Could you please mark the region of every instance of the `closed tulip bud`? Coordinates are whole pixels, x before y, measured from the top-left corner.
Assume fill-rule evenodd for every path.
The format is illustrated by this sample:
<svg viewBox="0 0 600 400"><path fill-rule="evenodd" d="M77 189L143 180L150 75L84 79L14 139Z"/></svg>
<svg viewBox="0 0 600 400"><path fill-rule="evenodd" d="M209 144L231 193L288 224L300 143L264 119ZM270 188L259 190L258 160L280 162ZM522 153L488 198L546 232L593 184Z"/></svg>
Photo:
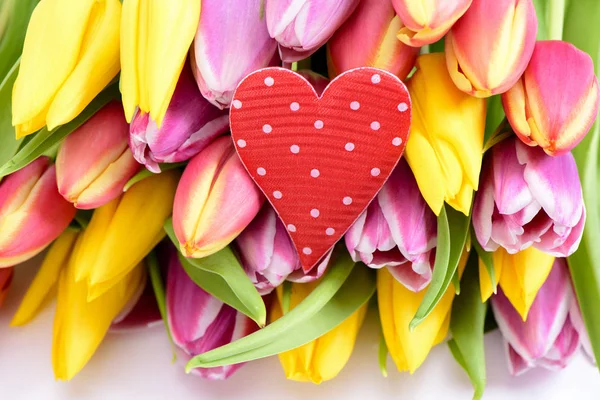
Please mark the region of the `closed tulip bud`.
<svg viewBox="0 0 600 400"><path fill-rule="evenodd" d="M342 0L320 1L310 0L299 2L291 0L266 0L265 11L269 35L279 43L279 52L283 61L289 63L301 60L308 57L324 44L354 11L361 0Z"/></svg>
<svg viewBox="0 0 600 400"><path fill-rule="evenodd" d="M557 257L565 257L571 255L579 246L585 220L585 210L577 167L573 156L569 153L554 157L547 156L541 149L527 146L515 138L509 138L494 146L482 178L481 188L475 200L473 211L473 224L478 241L485 250L492 251L502 247L512 254L532 246Z"/></svg>
<svg viewBox="0 0 600 400"><path fill-rule="evenodd" d="M408 45L418 47L433 43L439 40L449 31L452 26L467 10L473 0L436 0L432 1L422 0L392 0L394 8L405 26L398 30L398 39Z"/></svg>
<svg viewBox="0 0 600 400"><path fill-rule="evenodd" d="M505 92L515 84L524 72L532 55L536 38L538 24L535 10L532 0L473 0L472 4L460 20L456 22L446 37L447 66L453 81L460 90L477 97L487 97Z"/></svg>
<svg viewBox="0 0 600 400"><path fill-rule="evenodd" d="M570 313L571 306L575 301L567 267L564 259L557 259L546 281L539 291L533 303L526 321L522 320L502 291L492 297L491 302L495 318L506 342L510 372L514 375L519 375L534 367L543 367L549 369L559 369L565 367L580 346L579 335L571 320Z"/></svg>
<svg viewBox="0 0 600 400"><path fill-rule="evenodd" d="M343 72L358 67L368 66L386 70L396 75L401 79L405 79L411 70L420 49L405 45L396 38L397 33L403 26L399 17L395 13L390 0L362 0L356 10L336 32L328 43L328 64L329 76L333 78Z"/></svg>
<svg viewBox="0 0 600 400"><path fill-rule="evenodd" d="M176 236L180 244L180 250L186 257L201 258L215 253L231 243L254 218L258 213L264 201L264 197L247 172L236 153L230 136L217 139L200 153L193 158L187 166L178 185L173 206L173 225Z"/></svg>
<svg viewBox="0 0 600 400"><path fill-rule="evenodd" d="M80 209L92 209L103 205L119 196L128 180L142 168L134 158L128 146L129 127L123 115L121 104L117 102L111 102L105 106L80 127L66 137L59 149L56 162L56 175L59 191L64 198Z"/></svg>
<svg viewBox="0 0 600 400"><path fill-rule="evenodd" d="M541 41L536 43L532 57L522 77L512 88L502 95L502 102L508 119L514 131L525 144L542 147L546 153L553 156L566 153L578 144L588 132L597 117L599 105L599 89L592 59L589 55L569 43L560 41Z"/></svg>
<svg viewBox="0 0 600 400"><path fill-rule="evenodd" d="M51 164L50 159L43 156L35 160L25 167L4 178L0 184L0 268L15 265L32 257L41 251L60 235L69 224L75 215L76 209L60 195L57 188L55 166Z"/></svg>
<svg viewBox="0 0 600 400"><path fill-rule="evenodd" d="M264 0L220 0L220 1L203 1L199 23L191 53L192 70L199 88L204 97L221 109L229 107L235 90L240 81L251 72L265 67L279 65L279 58L276 54L277 42L269 36L265 19L262 9Z"/></svg>
<svg viewBox="0 0 600 400"><path fill-rule="evenodd" d="M106 87L119 71L119 30L121 15L121 3L117 0L82 0L74 2L69 0L45 0L38 4L31 17L27 31L17 79L14 86L12 100L12 123L15 127L17 138L30 134L47 125L49 130L71 121Z"/></svg>
<svg viewBox="0 0 600 400"><path fill-rule="evenodd" d="M11 285L14 273L14 267L8 267L0 269L0 307L1 307L8 293L8 291Z"/></svg>
<svg viewBox="0 0 600 400"><path fill-rule="evenodd" d="M123 0L123 15L121 21L121 68L120 85L125 113L128 122L131 122L137 107L148 114L160 127L170 102L197 28L200 14L200 0L182 0L175 2L164 0L141 1L137 0Z"/></svg>
<svg viewBox="0 0 600 400"><path fill-rule="evenodd" d="M229 126L229 120L228 113L216 108L205 99L199 92L189 67L184 67L160 128L147 112L140 111L136 112L130 127L129 145L136 160L152 172L159 173L160 169L158 163L174 163L188 160L202 150L218 136L227 131Z"/></svg>
<svg viewBox="0 0 600 400"><path fill-rule="evenodd" d="M418 186L406 161L401 160L375 199L351 227L345 236L346 245L354 261L361 261L371 268L387 267L389 272L408 289L416 292L422 290L431 280L437 233L437 225L435 216L421 195Z"/></svg>
<svg viewBox="0 0 600 400"><path fill-rule="evenodd" d="M481 165L486 113L486 104L485 100L469 96L456 88L449 76L442 52L419 56L416 63L417 70L406 84L413 102L419 106L413 108L412 123L405 153L408 162L414 174L420 190L425 200L437 216L445 201L454 208L468 215L470 211L473 193L478 188Z"/></svg>
<svg viewBox="0 0 600 400"><path fill-rule="evenodd" d="M317 384L333 379L339 374L348 361L353 351L357 336L365 317L367 309L367 303L358 309L338 326L316 339L302 346L279 354L279 359L287 379L303 382L310 382ZM313 281L312 283L295 283L291 285L291 293L289 303L289 309L291 310L310 294L318 283ZM277 320L287 312L283 310L283 291L280 286L277 290L277 296L271 309L271 321Z"/></svg>
<svg viewBox="0 0 600 400"><path fill-rule="evenodd" d="M257 330L258 326L250 319L206 292L192 281L179 262L177 253L174 248L170 256L166 292L166 301L168 324L174 343L190 357L197 355L233 341L250 334ZM219 380L226 379L244 364L235 364L220 367L208 368L196 368L191 371L204 378L212 380Z"/></svg>

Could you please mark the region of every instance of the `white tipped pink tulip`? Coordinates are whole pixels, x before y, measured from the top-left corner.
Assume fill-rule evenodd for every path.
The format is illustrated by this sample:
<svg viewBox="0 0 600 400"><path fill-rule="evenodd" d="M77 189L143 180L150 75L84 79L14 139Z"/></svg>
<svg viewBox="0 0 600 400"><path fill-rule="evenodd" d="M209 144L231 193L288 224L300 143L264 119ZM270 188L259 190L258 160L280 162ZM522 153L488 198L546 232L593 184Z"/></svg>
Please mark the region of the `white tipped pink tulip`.
<svg viewBox="0 0 600 400"><path fill-rule="evenodd" d="M557 257L570 256L578 247L582 235L585 218L585 212L580 181L575 161L571 153L553 157L547 155L539 148L529 147L514 137L510 137L493 147L482 176L480 187L475 200L473 212L473 224L478 241L485 250L494 251L500 247L505 248L511 255L532 246Z"/></svg>
<svg viewBox="0 0 600 400"><path fill-rule="evenodd" d="M234 90L242 79L253 71L270 66L279 65L279 59L276 54L277 42L269 36L262 6L263 0L211 0L202 2L200 20L191 52L192 70L199 88L203 96L216 106L222 109L230 106Z"/></svg>
<svg viewBox="0 0 600 400"><path fill-rule="evenodd" d="M552 269L545 282L540 289L530 309L527 320L523 321L521 317L501 290L491 300L495 318L506 342L507 352L510 372L514 375L519 375L534 367L543 367L549 369L560 369L565 367L580 346L579 332L574 325L572 307L577 305L573 291L567 266L564 259L556 259Z"/></svg>
<svg viewBox="0 0 600 400"><path fill-rule="evenodd" d="M422 290L431 281L437 234L436 217L422 197L415 179L406 161L402 159L375 199L349 230L345 236L346 245L354 261L361 261L373 269L387 266L392 275L409 289L416 292Z"/></svg>
<svg viewBox="0 0 600 400"><path fill-rule="evenodd" d="M289 63L301 60L308 57L327 41L351 14L358 5L360 0L265 0L266 4L265 8L268 31L271 37L276 39L279 44L279 52L283 61Z"/></svg>

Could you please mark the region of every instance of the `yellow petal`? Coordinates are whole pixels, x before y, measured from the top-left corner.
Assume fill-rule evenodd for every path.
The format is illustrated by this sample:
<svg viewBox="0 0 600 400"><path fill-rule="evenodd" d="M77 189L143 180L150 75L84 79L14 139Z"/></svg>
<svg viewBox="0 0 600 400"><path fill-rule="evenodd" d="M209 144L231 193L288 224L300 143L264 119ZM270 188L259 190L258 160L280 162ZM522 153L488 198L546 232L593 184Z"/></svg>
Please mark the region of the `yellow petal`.
<svg viewBox="0 0 600 400"><path fill-rule="evenodd" d="M30 285L21 303L10 324L12 326L20 326L24 325L33 319L41 310L44 305L54 293L61 271L66 265L79 232L73 229L67 228L51 246L41 266L34 279Z"/></svg>
<svg viewBox="0 0 600 400"><path fill-rule="evenodd" d="M502 264L497 262L493 261L494 278L495 278L493 283L485 265L481 259L479 259L479 267L480 289L482 302L486 302L491 296L497 292L497 286L499 282L502 271ZM497 258L494 256L494 260Z"/></svg>
<svg viewBox="0 0 600 400"><path fill-rule="evenodd" d="M137 60L137 56L139 40L140 20L140 0L125 0L122 7L122 11L120 41L121 45L120 50L121 69L120 82L120 88L122 95L122 100L127 122L131 122L136 108L139 103L139 92Z"/></svg>

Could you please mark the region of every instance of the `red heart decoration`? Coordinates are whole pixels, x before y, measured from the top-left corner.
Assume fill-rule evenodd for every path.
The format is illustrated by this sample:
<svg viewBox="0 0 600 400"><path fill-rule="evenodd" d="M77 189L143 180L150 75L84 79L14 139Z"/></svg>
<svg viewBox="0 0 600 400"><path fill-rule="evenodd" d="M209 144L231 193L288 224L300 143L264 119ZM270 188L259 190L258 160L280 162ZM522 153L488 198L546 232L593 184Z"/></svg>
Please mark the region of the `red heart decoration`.
<svg viewBox="0 0 600 400"><path fill-rule="evenodd" d="M304 270L308 271L330 250L366 208L384 184L401 157L408 138L411 116L410 97L404 84L393 74L374 68L360 68L348 71L333 79L319 98L309 82L295 72L281 68L266 68L248 75L236 88L230 114L231 133L239 156L251 176L264 193L284 223L297 250Z"/></svg>

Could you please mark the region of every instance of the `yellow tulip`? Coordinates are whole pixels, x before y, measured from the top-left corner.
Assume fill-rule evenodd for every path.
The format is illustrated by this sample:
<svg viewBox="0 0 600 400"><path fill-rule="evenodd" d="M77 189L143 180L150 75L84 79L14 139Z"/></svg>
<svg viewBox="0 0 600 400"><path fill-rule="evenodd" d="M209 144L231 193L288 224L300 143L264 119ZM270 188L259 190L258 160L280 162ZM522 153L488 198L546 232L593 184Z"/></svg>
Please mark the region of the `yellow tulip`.
<svg viewBox="0 0 600 400"><path fill-rule="evenodd" d="M171 212L178 178L178 174L174 169L145 179L137 183L121 196L96 210L82 238L82 251L77 254L74 267L75 281L87 281L89 288L89 301L93 300L104 293L123 279L165 236L163 225Z"/></svg>
<svg viewBox="0 0 600 400"><path fill-rule="evenodd" d="M496 279L495 284L499 284L506 296L525 321L535 297L551 271L555 257L534 248L530 247L515 254L509 254L502 247L493 253L494 274ZM486 301L493 294L495 285L492 285L490 277L482 261L480 259L479 270L482 301Z"/></svg>
<svg viewBox="0 0 600 400"><path fill-rule="evenodd" d="M31 17L26 34L19 72L13 89L12 106L12 122L15 127L17 138L28 135L47 125L49 130L71 121L95 98L119 72L119 23L121 16L121 3L117 0L45 0L38 3Z"/></svg>
<svg viewBox="0 0 600 400"><path fill-rule="evenodd" d="M339 374L348 361L353 350L358 332L363 323L367 308L366 303L337 327L309 343L297 348L279 354L279 359L287 378L294 381L311 382L317 384L332 379ZM317 285L318 281L307 283L291 283L290 310L308 296ZM283 316L282 303L282 286L277 288L277 298L274 302L271 312L271 319L275 320Z"/></svg>
<svg viewBox="0 0 600 400"><path fill-rule="evenodd" d="M200 0L154 0L150 1L136 0L124 0L121 24L121 93L127 121L131 122L137 106L160 125L165 114L184 64L187 54L196 32L200 16Z"/></svg>
<svg viewBox="0 0 600 400"><path fill-rule="evenodd" d="M449 75L443 53L433 53L420 56L416 62L416 71L407 83L413 105L412 124L405 154L423 196L433 211L438 215L445 201L457 210L469 215L474 190L478 188L481 165L486 112L486 100L472 97L457 89Z"/></svg>

